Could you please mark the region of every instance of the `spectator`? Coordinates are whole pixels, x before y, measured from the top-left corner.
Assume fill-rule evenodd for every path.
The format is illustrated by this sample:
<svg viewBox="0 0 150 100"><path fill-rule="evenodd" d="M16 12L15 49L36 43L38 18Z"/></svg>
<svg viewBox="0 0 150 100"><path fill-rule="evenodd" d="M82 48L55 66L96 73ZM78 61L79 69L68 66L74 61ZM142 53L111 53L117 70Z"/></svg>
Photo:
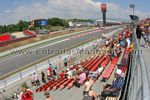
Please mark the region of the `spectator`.
<svg viewBox="0 0 150 100"><path fill-rule="evenodd" d="M21 92L18 100L33 100L33 93L30 89L29 90L27 85L28 84L24 83L22 85L22 92Z"/></svg>
<svg viewBox="0 0 150 100"><path fill-rule="evenodd" d="M49 66L52 70L53 74L54 74L55 68L50 62Z"/></svg>
<svg viewBox="0 0 150 100"><path fill-rule="evenodd" d="M73 70L73 65L72 65L68 68L71 70Z"/></svg>
<svg viewBox="0 0 150 100"><path fill-rule="evenodd" d="M42 71L41 74L42 78L42 82L45 83L46 83L45 73Z"/></svg>
<svg viewBox="0 0 150 100"><path fill-rule="evenodd" d="M49 92L45 92L44 94L46 98L46 100L54 100L50 95L50 93Z"/></svg>
<svg viewBox="0 0 150 100"><path fill-rule="evenodd" d="M83 67L80 65L78 65L79 72L82 72L83 71Z"/></svg>
<svg viewBox="0 0 150 100"><path fill-rule="evenodd" d="M123 88L124 82L125 81L123 75L122 70L118 69L117 70L115 74L116 79L111 86L108 87L102 91L101 95L101 99L104 100L106 100L104 99L108 96L114 97L118 96L121 89Z"/></svg>
<svg viewBox="0 0 150 100"><path fill-rule="evenodd" d="M71 70L67 69L67 78L69 79L73 77L73 70Z"/></svg>
<svg viewBox="0 0 150 100"><path fill-rule="evenodd" d="M53 72L51 68L49 66L47 69L47 79L50 80L53 78Z"/></svg>
<svg viewBox="0 0 150 100"><path fill-rule="evenodd" d="M88 93L84 95L83 99L81 100L96 100L97 96L98 98L98 94L96 94L91 88Z"/></svg>
<svg viewBox="0 0 150 100"><path fill-rule="evenodd" d="M121 53L121 49L120 44L117 44L116 49L117 56Z"/></svg>
<svg viewBox="0 0 150 100"><path fill-rule="evenodd" d="M30 75L30 79L32 86L36 86L36 83L33 75L31 73Z"/></svg>
<svg viewBox="0 0 150 100"><path fill-rule="evenodd" d="M117 55L116 50L112 49L114 50L110 50L108 56L109 54L109 56L111 59L112 62L113 58L117 57Z"/></svg>
<svg viewBox="0 0 150 100"><path fill-rule="evenodd" d="M73 69L73 73L72 71L73 75L73 77L75 77L77 73L76 69Z"/></svg>
<svg viewBox="0 0 150 100"><path fill-rule="evenodd" d="M86 79L86 73L84 72L82 72L76 79L74 84L75 86L80 88L81 85L83 85Z"/></svg>
<svg viewBox="0 0 150 100"><path fill-rule="evenodd" d="M61 78L64 78L65 76L65 72L63 70L60 75Z"/></svg>
<svg viewBox="0 0 150 100"><path fill-rule="evenodd" d="M106 40L105 42L106 48L109 44L109 40Z"/></svg>
<svg viewBox="0 0 150 100"><path fill-rule="evenodd" d="M140 41L142 34L142 28L141 30L140 25L138 25L136 29L136 33L139 45L140 45Z"/></svg>
<svg viewBox="0 0 150 100"><path fill-rule="evenodd" d="M103 67L99 67L96 71L97 75L100 75L102 72L104 68Z"/></svg>
<svg viewBox="0 0 150 100"><path fill-rule="evenodd" d="M125 43L124 39L121 39L120 42L119 42L121 47L124 48L125 47Z"/></svg>
<svg viewBox="0 0 150 100"><path fill-rule="evenodd" d="M146 48L146 47L148 47L148 39L147 39L146 33L144 31L142 31L142 36L145 42L145 44L144 47ZM143 29L144 30L144 29Z"/></svg>
<svg viewBox="0 0 150 100"><path fill-rule="evenodd" d="M18 100L19 96L18 93L15 92L11 98L11 100Z"/></svg>
<svg viewBox="0 0 150 100"><path fill-rule="evenodd" d="M96 80L98 75L97 71L94 71L90 72L90 73L88 77L90 77L95 81Z"/></svg>
<svg viewBox="0 0 150 100"><path fill-rule="evenodd" d="M64 61L64 65L66 68L68 64L67 63L67 59L65 57Z"/></svg>
<svg viewBox="0 0 150 100"><path fill-rule="evenodd" d="M145 32L147 43L146 47L150 47L150 28L147 24L145 27Z"/></svg>
<svg viewBox="0 0 150 100"><path fill-rule="evenodd" d="M85 82L84 87L83 95L88 94L91 89L92 85L94 84L94 80L91 79L93 78L87 78L89 79Z"/></svg>
<svg viewBox="0 0 150 100"><path fill-rule="evenodd" d="M40 82L36 73L34 71L33 75L36 85L36 86L40 86Z"/></svg>
<svg viewBox="0 0 150 100"><path fill-rule="evenodd" d="M57 68L56 66L53 72L54 75L56 79L57 78L58 72Z"/></svg>
<svg viewBox="0 0 150 100"><path fill-rule="evenodd" d="M128 31L127 30L125 36L127 44L127 49L130 47L131 43L130 36L130 32Z"/></svg>
<svg viewBox="0 0 150 100"><path fill-rule="evenodd" d="M86 66L84 69L84 71L86 72L86 76L87 78L90 72L87 68Z"/></svg>

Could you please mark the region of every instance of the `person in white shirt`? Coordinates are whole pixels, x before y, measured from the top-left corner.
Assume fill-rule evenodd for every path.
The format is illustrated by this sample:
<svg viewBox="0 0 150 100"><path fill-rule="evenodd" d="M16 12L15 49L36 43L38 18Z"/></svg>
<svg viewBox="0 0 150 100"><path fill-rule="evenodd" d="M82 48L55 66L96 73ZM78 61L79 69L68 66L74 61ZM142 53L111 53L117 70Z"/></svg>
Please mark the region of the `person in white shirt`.
<svg viewBox="0 0 150 100"><path fill-rule="evenodd" d="M34 71L33 76L33 77L36 83L36 86L39 86L40 84L40 82L36 73Z"/></svg>
<svg viewBox="0 0 150 100"><path fill-rule="evenodd" d="M73 70L71 70L67 69L68 72L67 73L68 76L66 77L69 79L73 77Z"/></svg>

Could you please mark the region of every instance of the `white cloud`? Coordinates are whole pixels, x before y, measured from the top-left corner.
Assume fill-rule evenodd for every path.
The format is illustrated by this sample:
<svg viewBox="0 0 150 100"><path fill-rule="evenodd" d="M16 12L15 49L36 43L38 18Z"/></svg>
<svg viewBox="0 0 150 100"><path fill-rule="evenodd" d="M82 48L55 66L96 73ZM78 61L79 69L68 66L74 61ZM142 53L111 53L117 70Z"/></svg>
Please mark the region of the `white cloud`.
<svg viewBox="0 0 150 100"><path fill-rule="evenodd" d="M39 3L35 3L29 6L19 6L11 12L7 11L5 12L9 12L9 16L4 16L0 18L0 24L3 23L13 23L21 19L28 20L28 16L32 17L31 18L31 19L40 18L58 17L65 18L101 18L102 16L100 6L101 3L99 2L95 2L91 0L48 0L46 4ZM128 9L124 9L121 7L113 3L107 3L108 7L107 17L112 18L124 18L126 19L130 18L127 16L132 12ZM137 11L137 14L140 15L144 15L146 14L139 11ZM4 22L4 18L6 19Z"/></svg>
<svg viewBox="0 0 150 100"><path fill-rule="evenodd" d="M12 11L10 10L4 10L4 13L10 13Z"/></svg>

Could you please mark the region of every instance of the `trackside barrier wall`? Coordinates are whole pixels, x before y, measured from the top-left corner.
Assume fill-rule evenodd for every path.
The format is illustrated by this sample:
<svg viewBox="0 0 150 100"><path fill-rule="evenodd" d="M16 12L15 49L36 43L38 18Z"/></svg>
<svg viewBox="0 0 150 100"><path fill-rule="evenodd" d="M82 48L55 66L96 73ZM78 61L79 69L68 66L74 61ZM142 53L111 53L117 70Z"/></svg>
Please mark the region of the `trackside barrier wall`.
<svg viewBox="0 0 150 100"><path fill-rule="evenodd" d="M133 29L132 35L133 33L132 40L134 43L134 50L131 55L131 57L129 69L129 76L130 76L127 81L129 81L128 84L127 86L126 84L126 93L122 94L125 96L123 96L123 100L150 100L150 86L148 78L148 74L146 70L146 65L145 65L143 57L142 52L139 48L139 44L138 44L136 36L135 29Z"/></svg>

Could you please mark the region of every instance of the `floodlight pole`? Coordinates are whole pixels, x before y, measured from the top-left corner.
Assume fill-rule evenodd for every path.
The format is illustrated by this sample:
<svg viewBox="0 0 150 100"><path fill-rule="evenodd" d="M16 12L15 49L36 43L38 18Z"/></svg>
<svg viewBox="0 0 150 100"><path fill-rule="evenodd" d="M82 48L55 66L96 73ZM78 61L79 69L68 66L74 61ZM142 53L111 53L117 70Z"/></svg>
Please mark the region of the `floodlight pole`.
<svg viewBox="0 0 150 100"><path fill-rule="evenodd" d="M130 7L133 11L132 10L133 14L133 23L135 27L135 4L130 4Z"/></svg>
<svg viewBox="0 0 150 100"><path fill-rule="evenodd" d="M134 17L134 13L135 5L134 4L130 4L130 8L134 9L133 10L133 15Z"/></svg>

